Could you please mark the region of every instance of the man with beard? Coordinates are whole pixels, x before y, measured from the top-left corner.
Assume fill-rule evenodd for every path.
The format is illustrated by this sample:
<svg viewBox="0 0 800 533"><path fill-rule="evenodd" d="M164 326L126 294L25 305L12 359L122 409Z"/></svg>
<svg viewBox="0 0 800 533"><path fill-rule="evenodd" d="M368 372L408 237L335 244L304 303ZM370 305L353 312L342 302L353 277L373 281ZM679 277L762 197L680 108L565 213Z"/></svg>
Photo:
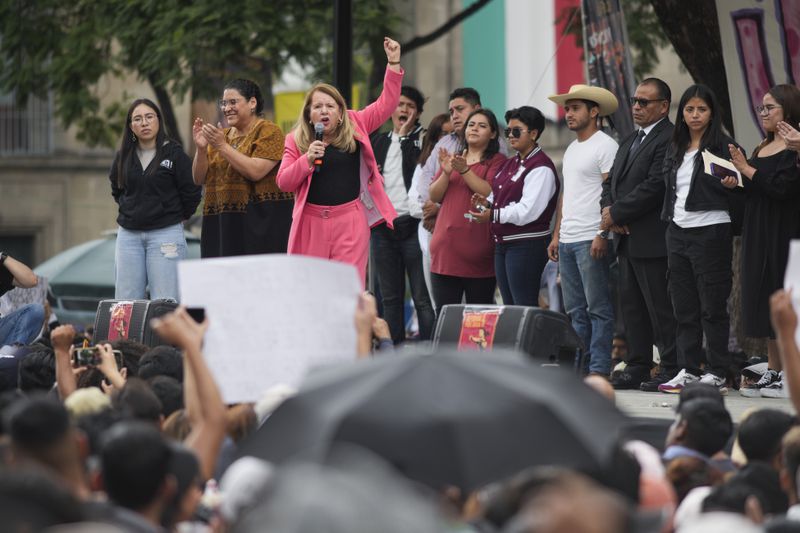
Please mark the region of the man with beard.
<svg viewBox="0 0 800 533"><path fill-rule="evenodd" d="M614 113L618 106L617 98L606 89L582 85L573 85L568 93L548 97L565 109L567 127L576 133L576 140L569 145L563 157L563 178L564 184L552 240L548 248L550 260L559 261L565 309L584 345L584 363L588 362L588 373L608 377L611 370L611 348L614 331L614 313L609 287L608 232L600 230L601 215L599 204L603 183L611 169L618 143L598 128L598 118Z"/></svg>

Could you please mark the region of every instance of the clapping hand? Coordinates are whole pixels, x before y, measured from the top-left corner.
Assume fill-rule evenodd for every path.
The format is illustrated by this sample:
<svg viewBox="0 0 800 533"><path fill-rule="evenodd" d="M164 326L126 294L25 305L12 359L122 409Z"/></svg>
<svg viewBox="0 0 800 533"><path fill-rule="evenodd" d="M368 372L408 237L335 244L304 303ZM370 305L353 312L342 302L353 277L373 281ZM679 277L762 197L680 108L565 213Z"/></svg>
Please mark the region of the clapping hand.
<svg viewBox="0 0 800 533"><path fill-rule="evenodd" d="M208 144L218 150L222 148L226 143L225 134L220 122L215 126L206 122L201 128L202 134Z"/></svg>
<svg viewBox="0 0 800 533"><path fill-rule="evenodd" d="M452 168L461 174L466 173L469 167L466 160L466 150L461 154L457 154L452 156L451 160L451 164Z"/></svg>
<svg viewBox="0 0 800 533"><path fill-rule="evenodd" d="M195 144L199 149L204 149L209 145L208 141L203 133L203 128L204 122L202 118L197 117L193 122L192 133Z"/></svg>
<svg viewBox="0 0 800 533"><path fill-rule="evenodd" d="M452 172L453 168L452 163L453 158L451 154L444 148L440 148L438 156L439 162L442 169L442 173L448 175Z"/></svg>
<svg viewBox="0 0 800 533"><path fill-rule="evenodd" d="M731 157L731 161L740 173L744 173L745 169L749 166L745 156L741 149L733 144L729 144L728 146Z"/></svg>
<svg viewBox="0 0 800 533"><path fill-rule="evenodd" d="M780 121L777 125L777 132L784 140L788 148L794 151L800 151L800 132L791 125L784 121Z"/></svg>

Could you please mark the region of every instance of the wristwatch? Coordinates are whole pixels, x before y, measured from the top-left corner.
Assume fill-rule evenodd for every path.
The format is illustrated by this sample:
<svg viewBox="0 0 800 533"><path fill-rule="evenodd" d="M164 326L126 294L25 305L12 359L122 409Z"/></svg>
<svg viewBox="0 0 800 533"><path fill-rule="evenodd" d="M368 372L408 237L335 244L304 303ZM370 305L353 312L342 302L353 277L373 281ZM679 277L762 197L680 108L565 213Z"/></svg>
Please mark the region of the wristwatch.
<svg viewBox="0 0 800 533"><path fill-rule="evenodd" d="M8 256L5 252L0 252L0 265L4 264L4 263Z"/></svg>
<svg viewBox="0 0 800 533"><path fill-rule="evenodd" d="M608 239L609 237L609 232L606 230L598 230L596 234L598 236L599 236L604 239Z"/></svg>

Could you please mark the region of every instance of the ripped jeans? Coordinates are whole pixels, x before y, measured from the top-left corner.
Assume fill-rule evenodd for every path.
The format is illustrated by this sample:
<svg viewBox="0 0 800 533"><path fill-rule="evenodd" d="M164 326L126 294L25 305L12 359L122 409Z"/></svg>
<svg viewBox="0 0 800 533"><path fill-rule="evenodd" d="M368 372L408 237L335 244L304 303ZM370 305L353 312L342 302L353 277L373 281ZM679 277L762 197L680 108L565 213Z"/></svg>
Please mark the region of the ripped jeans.
<svg viewBox="0 0 800 533"><path fill-rule="evenodd" d="M177 262L186 257L187 247L182 223L160 229L145 231L129 230L119 227L116 241L115 264L115 299L144 299L146 295L146 288L149 288L150 299L179 299L177 273Z"/></svg>

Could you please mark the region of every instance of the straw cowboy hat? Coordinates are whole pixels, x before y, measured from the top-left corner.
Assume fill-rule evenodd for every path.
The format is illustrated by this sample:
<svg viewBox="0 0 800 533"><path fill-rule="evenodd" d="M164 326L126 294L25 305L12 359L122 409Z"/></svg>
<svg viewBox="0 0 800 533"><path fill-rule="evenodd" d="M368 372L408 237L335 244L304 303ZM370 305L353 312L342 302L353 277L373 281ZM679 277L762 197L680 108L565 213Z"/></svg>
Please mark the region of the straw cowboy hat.
<svg viewBox="0 0 800 533"><path fill-rule="evenodd" d="M606 89L582 84L571 85L569 92L564 94L555 94L548 97L548 99L563 107L566 101L574 99L588 100L597 103L600 111L598 115L603 116L610 115L616 111L618 107L618 101L614 94Z"/></svg>

